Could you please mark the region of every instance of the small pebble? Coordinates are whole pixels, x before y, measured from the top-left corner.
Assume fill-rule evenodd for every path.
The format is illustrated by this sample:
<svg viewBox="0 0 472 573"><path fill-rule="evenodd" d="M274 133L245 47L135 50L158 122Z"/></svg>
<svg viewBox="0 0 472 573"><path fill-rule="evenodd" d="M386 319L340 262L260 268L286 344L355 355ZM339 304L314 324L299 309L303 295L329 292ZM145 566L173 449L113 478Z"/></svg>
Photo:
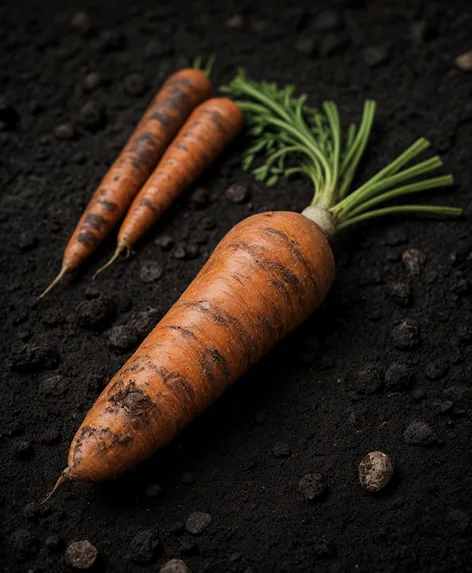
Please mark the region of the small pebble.
<svg viewBox="0 0 472 573"><path fill-rule="evenodd" d="M86 329L99 330L105 327L111 320L115 312L115 306L113 302L104 296L100 296L97 298L83 301L76 307L76 314L79 325Z"/></svg>
<svg viewBox="0 0 472 573"><path fill-rule="evenodd" d="M159 280L163 274L163 270L160 264L155 261L150 260L141 262L140 267L139 276L141 281L145 284L150 284L155 282Z"/></svg>
<svg viewBox="0 0 472 573"><path fill-rule="evenodd" d="M81 124L87 129L94 131L104 127L106 123L106 115L104 106L100 103L95 101L90 101L85 104L81 107L79 114L79 119Z"/></svg>
<svg viewBox="0 0 472 573"><path fill-rule="evenodd" d="M310 503L316 499L320 498L327 491L327 486L324 479L322 474L318 473L309 473L304 476L300 480L298 485L298 489L306 501Z"/></svg>
<svg viewBox="0 0 472 573"><path fill-rule="evenodd" d="M98 551L95 546L91 544L88 540L82 540L80 541L72 542L67 548L65 554L65 559L68 565L73 568L82 570L91 568L94 564L98 555Z"/></svg>
<svg viewBox="0 0 472 573"><path fill-rule="evenodd" d="M159 573L192 573L188 566L185 563L185 562L179 559L172 559L166 563L160 568Z"/></svg>
<svg viewBox="0 0 472 573"><path fill-rule="evenodd" d="M402 261L411 276L419 276L421 272L422 267L426 259L426 257L422 252L417 249L412 248L405 251L402 255Z"/></svg>
<svg viewBox="0 0 472 573"><path fill-rule="evenodd" d="M152 498L157 497L162 493L162 489L163 489L160 485L156 484L151 484L153 485L148 486L145 491L146 496L150 497Z"/></svg>
<svg viewBox="0 0 472 573"><path fill-rule="evenodd" d="M242 28L244 24L244 20L242 15L240 14L235 14L225 22L225 26L231 29L240 29Z"/></svg>
<svg viewBox="0 0 472 573"><path fill-rule="evenodd" d="M291 453L289 444L282 442L278 442L274 444L272 448L272 452L275 457L286 457L290 456L290 452Z"/></svg>
<svg viewBox="0 0 472 573"><path fill-rule="evenodd" d="M408 444L417 445L428 445L436 441L435 435L431 427L423 421L417 420L411 423L405 430L403 435L405 440Z"/></svg>
<svg viewBox="0 0 472 573"><path fill-rule="evenodd" d="M376 492L384 488L391 480L393 473L393 467L389 456L379 451L374 451L366 455L361 461L359 465L359 479L362 487L371 492Z"/></svg>
<svg viewBox="0 0 472 573"><path fill-rule="evenodd" d="M454 404L450 399L439 404L438 408L437 409L437 414L444 414L449 412L453 409L454 405Z"/></svg>
<svg viewBox="0 0 472 573"><path fill-rule="evenodd" d="M90 92L94 91L100 86L102 82L101 77L97 72L91 72L85 76L83 84L84 88L85 91Z"/></svg>
<svg viewBox="0 0 472 573"><path fill-rule="evenodd" d="M472 71L472 50L461 55L456 58L455 63L457 67L458 68L463 71Z"/></svg>
<svg viewBox="0 0 472 573"><path fill-rule="evenodd" d="M383 384L382 370L379 365L371 363L367 363L355 373L351 381L351 384L355 391L367 395L372 394L378 391L382 388Z"/></svg>
<svg viewBox="0 0 472 573"><path fill-rule="evenodd" d="M156 533L149 529L138 532L130 543L129 550L131 561L138 564L143 565L150 564L153 560L160 543L159 539Z"/></svg>
<svg viewBox="0 0 472 573"><path fill-rule="evenodd" d="M187 258L187 254L185 249L181 244L174 249L173 255L175 259L179 260L183 260Z"/></svg>
<svg viewBox="0 0 472 573"><path fill-rule="evenodd" d="M392 334L392 341L394 346L399 349L404 350L413 349L420 345L421 341L420 329L416 321L410 319L406 319L393 329Z"/></svg>
<svg viewBox="0 0 472 573"><path fill-rule="evenodd" d="M75 125L70 122L66 122L68 123L63 123L56 126L53 131L54 137L59 140L71 140L75 137L76 133Z"/></svg>
<svg viewBox="0 0 472 573"><path fill-rule="evenodd" d="M339 14L335 10L327 9L320 12L316 18L313 25L314 30L318 32L333 32L340 28L342 22Z"/></svg>
<svg viewBox="0 0 472 573"><path fill-rule="evenodd" d="M154 243L158 246L164 251L166 251L170 249L174 244L174 240L171 236L167 235L163 235L155 239Z"/></svg>
<svg viewBox="0 0 472 573"><path fill-rule="evenodd" d="M404 364L397 362L393 362L388 368L385 374L385 379L384 377L385 384L388 390L402 391L410 387L413 377L412 372L410 368Z"/></svg>
<svg viewBox="0 0 472 573"><path fill-rule="evenodd" d="M204 531L212 522L212 518L210 514L202 512L194 512L187 518L185 526L187 531L193 535L198 535Z"/></svg>
<svg viewBox="0 0 472 573"><path fill-rule="evenodd" d="M144 77L141 74L135 73L129 75L125 77L124 82L124 87L125 91L128 95L135 96L142 96L147 90L147 85Z"/></svg>
<svg viewBox="0 0 472 573"><path fill-rule="evenodd" d="M225 197L230 201L237 204L241 204L247 202L250 197L250 193L248 188L245 184L234 183L227 188L225 192Z"/></svg>
<svg viewBox="0 0 472 573"><path fill-rule="evenodd" d="M386 291L389 296L394 302L400 306L405 307L409 306L411 298L411 289L409 283L399 282L393 282L386 285Z"/></svg>
<svg viewBox="0 0 472 573"><path fill-rule="evenodd" d="M198 208L203 208L209 204L209 193L207 189L201 187L196 189L192 192L191 199L194 206Z"/></svg>
<svg viewBox="0 0 472 573"><path fill-rule="evenodd" d="M83 11L79 11L72 16L71 23L71 27L84 34L86 34L90 31L91 27L91 21L90 17L87 13Z"/></svg>
<svg viewBox="0 0 472 573"><path fill-rule="evenodd" d="M378 46L371 46L365 49L363 54L363 58L366 64L371 68L379 66L388 62L389 56L389 50L384 46Z"/></svg>

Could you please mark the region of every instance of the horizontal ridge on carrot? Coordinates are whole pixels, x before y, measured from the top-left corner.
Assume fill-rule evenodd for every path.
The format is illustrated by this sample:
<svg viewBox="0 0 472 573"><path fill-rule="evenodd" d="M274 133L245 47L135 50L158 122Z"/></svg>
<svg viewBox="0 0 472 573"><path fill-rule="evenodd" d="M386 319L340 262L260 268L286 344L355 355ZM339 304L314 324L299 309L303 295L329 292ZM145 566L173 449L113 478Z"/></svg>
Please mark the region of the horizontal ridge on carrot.
<svg viewBox="0 0 472 573"><path fill-rule="evenodd" d="M329 292L334 277L335 263L329 240L338 231L363 220L386 214L420 212L457 216L462 212L456 208L409 205L375 208L384 201L452 183L452 176L417 179L442 164L437 157L406 167L429 144L423 138L353 192L352 181L369 139L375 112L375 102L366 102L359 127L351 125L343 138L337 106L327 101L319 112L307 106L304 97L293 98L293 87L280 88L274 84L251 82L241 73L225 90L235 97L247 120L249 134L254 140L244 159L247 170L258 154L263 163L254 169L258 179L274 184L278 177L298 173L310 178L315 188L313 201L301 214L283 211L256 214L236 225L222 240L192 283L107 386L87 415L72 441L66 468L56 486L67 480L100 481L114 477L136 465L168 442L186 425L213 402L270 349L310 316Z"/></svg>
<svg viewBox="0 0 472 573"><path fill-rule="evenodd" d="M66 247L60 273L42 294L41 298L54 287L66 273L75 269L87 259L124 215L132 201L153 170L160 158L190 114L200 103L211 96L213 88L208 76L209 70L186 68L175 73L168 78L156 95L123 149L95 191Z"/></svg>
<svg viewBox="0 0 472 573"><path fill-rule="evenodd" d="M117 247L113 256L96 274L102 271L113 263L123 251L129 252L131 248L153 225L179 196L203 173L243 127L243 115L239 107L229 98L214 98L206 101L195 109L163 156L156 168L134 200L120 228Z"/></svg>

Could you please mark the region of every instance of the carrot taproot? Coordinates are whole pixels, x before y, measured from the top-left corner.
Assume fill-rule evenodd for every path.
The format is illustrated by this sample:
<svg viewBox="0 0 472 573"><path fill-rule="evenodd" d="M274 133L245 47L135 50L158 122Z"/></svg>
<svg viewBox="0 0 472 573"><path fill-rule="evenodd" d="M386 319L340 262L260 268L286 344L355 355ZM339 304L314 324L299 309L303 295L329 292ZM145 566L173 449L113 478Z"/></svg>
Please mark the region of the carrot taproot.
<svg viewBox="0 0 472 573"><path fill-rule="evenodd" d="M206 71L187 67L170 76L156 95L123 149L95 191L65 249L61 269L58 275L40 296L43 297L59 282L66 273L75 269L87 259L123 216L137 193L152 171L160 158L194 108L211 95L213 88Z"/></svg>
<svg viewBox="0 0 472 573"><path fill-rule="evenodd" d="M291 212L270 212L255 215L241 222L226 235L190 286L111 381L88 414L77 432L70 449L67 469L61 480L98 481L109 479L131 468L168 442L187 424L214 401L266 352L309 316L323 300L331 285L334 274L334 259L328 242L320 228L303 215Z"/></svg>
<svg viewBox="0 0 472 573"><path fill-rule="evenodd" d="M131 248L153 225L179 196L202 174L243 127L243 114L239 107L231 100L226 98L214 98L206 101L196 108L183 126L175 139L165 152L154 171L137 195L132 203L119 231L116 250L111 259L96 272L95 276L109 266L125 251L130 252Z"/></svg>

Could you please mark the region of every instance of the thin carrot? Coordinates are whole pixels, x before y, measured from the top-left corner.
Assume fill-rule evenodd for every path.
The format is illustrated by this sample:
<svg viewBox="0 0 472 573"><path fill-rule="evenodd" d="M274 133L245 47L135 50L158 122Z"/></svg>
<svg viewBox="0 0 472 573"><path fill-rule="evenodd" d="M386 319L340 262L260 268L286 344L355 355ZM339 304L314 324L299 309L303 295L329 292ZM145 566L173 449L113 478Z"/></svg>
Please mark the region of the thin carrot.
<svg viewBox="0 0 472 573"><path fill-rule="evenodd" d="M153 225L172 204L210 165L222 151L227 144L239 133L243 125L243 115L240 109L232 100L225 98L214 98L204 102L193 112L163 156L156 168L134 200L121 226L118 236L117 247L113 256L105 265L98 270L95 276L109 266L125 251L129 253L132 247Z"/></svg>
<svg viewBox="0 0 472 573"><path fill-rule="evenodd" d="M206 71L189 68L180 70L169 77L155 97L122 151L101 182L91 199L65 249L61 270L57 276L41 295L42 298L59 282L66 273L75 269L87 259L123 216L137 193L152 171L160 158L194 108L211 95L213 88Z"/></svg>
<svg viewBox="0 0 472 573"><path fill-rule="evenodd" d="M68 480L100 481L114 477L131 468L168 442L186 425L213 402L272 347L311 315L323 300L331 287L335 268L329 238L342 229L361 220L398 212L428 212L443 215L459 215L461 211L452 207L400 206L372 210L373 205L388 199L452 183L451 175L402 184L441 166L437 157L404 169L428 145L421 139L355 191L349 193L354 175L367 143L374 118L374 102L366 102L360 127L351 126L343 142L336 105L327 102L320 112L307 107L302 99L292 97L293 88L280 89L272 84L251 82L240 76L227 90L242 100L237 103L246 112L249 133L257 140L244 159L246 168L261 150L266 160L256 168L256 175L263 180L299 172L309 177L316 187L313 202L300 214L289 212L271 212L254 215L240 223L226 235L190 286L111 381L87 415L71 444L67 466L55 487ZM290 156L291 166L283 163Z"/></svg>

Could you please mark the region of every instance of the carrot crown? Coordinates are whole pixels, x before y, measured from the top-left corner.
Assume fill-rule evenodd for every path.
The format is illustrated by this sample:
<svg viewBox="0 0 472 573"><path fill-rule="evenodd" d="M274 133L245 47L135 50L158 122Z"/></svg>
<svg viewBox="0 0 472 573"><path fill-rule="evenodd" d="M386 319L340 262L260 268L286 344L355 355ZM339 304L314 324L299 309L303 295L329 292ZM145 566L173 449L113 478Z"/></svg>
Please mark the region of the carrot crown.
<svg viewBox="0 0 472 573"><path fill-rule="evenodd" d="M353 179L367 145L374 121L376 103L371 100L365 101L360 125L350 124L343 136L337 105L330 101L324 102L319 111L306 104L307 95L294 96L295 87L291 85L280 87L274 83L250 81L242 69L223 91L237 98L237 103L245 113L248 132L253 142L243 155L243 169L253 172L257 180L273 185L282 177L300 174L309 178L313 183L315 191L311 205L305 211L315 208L329 213L330 223L329 234L359 222L384 215L402 213L429 213L441 215L459 216L463 212L457 208L403 204L377 208L388 201L425 190L453 185L453 175L446 175L425 179L425 175L442 166L442 162L438 155L412 165L413 160L431 145L424 137L419 139L392 162L359 187L353 189ZM254 163L261 155L264 159L254 168Z"/></svg>

